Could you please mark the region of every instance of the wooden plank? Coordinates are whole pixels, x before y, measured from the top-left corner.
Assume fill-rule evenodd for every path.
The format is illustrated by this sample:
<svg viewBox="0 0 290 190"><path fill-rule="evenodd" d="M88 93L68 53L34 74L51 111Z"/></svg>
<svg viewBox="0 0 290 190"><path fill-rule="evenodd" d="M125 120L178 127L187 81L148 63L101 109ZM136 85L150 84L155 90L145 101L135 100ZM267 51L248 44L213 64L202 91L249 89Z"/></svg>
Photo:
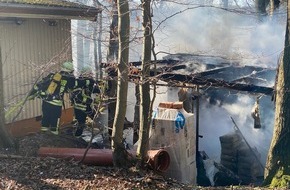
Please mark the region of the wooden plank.
<svg viewBox="0 0 290 190"><path fill-rule="evenodd" d="M215 87L225 88L233 90L241 91L245 91L251 93L259 93L267 95L272 95L273 93L273 88L260 86L255 85L251 84L245 84L229 82L223 80L219 80L215 79L193 76L179 74L165 73L167 74L163 74L156 76L159 80L162 80L166 82L179 82L191 84L200 85L210 87L210 86Z"/></svg>
<svg viewBox="0 0 290 190"><path fill-rule="evenodd" d="M38 116L38 117L27 119L7 124L6 125L7 128L9 133L14 137L20 137L28 135L32 133L35 133L40 132L41 122L41 116ZM73 108L69 108L67 109L62 111L62 113L60 123L60 128L61 128L71 123L73 119Z"/></svg>

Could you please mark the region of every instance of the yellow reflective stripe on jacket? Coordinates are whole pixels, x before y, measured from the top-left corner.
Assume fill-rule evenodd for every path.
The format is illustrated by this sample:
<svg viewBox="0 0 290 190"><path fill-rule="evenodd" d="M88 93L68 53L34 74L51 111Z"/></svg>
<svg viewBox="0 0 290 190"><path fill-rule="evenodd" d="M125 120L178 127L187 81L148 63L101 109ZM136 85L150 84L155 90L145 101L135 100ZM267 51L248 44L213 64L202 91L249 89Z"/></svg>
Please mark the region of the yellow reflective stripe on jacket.
<svg viewBox="0 0 290 190"><path fill-rule="evenodd" d="M82 102L85 103L86 103L88 97L87 96L83 96L83 98Z"/></svg>
<svg viewBox="0 0 290 190"><path fill-rule="evenodd" d="M82 104L75 103L74 106L75 109L80 109L78 110L86 111L86 105Z"/></svg>
<svg viewBox="0 0 290 190"><path fill-rule="evenodd" d="M86 86L89 86L90 82L90 80L86 80Z"/></svg>
<svg viewBox="0 0 290 190"><path fill-rule="evenodd" d="M49 103L56 106L62 106L62 100L55 100L57 99L49 101L47 100L43 100L46 101L48 103Z"/></svg>
<svg viewBox="0 0 290 190"><path fill-rule="evenodd" d="M64 92L66 84L67 84L67 80L61 80L61 84L60 93L61 94Z"/></svg>

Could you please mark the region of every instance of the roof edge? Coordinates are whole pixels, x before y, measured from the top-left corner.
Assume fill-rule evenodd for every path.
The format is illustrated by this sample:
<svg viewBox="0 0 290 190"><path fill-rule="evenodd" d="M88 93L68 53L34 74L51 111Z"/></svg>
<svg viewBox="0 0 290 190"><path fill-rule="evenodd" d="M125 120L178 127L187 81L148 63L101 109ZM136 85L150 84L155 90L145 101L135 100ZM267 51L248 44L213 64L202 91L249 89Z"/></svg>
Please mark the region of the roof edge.
<svg viewBox="0 0 290 190"><path fill-rule="evenodd" d="M0 3L0 16L3 17L13 17L34 18L45 18L66 19L87 20L95 20L97 15L102 10L94 7L88 7L84 8L82 7L78 8L74 7L54 7L35 5L28 5L22 4L20 7L19 4L5 3Z"/></svg>

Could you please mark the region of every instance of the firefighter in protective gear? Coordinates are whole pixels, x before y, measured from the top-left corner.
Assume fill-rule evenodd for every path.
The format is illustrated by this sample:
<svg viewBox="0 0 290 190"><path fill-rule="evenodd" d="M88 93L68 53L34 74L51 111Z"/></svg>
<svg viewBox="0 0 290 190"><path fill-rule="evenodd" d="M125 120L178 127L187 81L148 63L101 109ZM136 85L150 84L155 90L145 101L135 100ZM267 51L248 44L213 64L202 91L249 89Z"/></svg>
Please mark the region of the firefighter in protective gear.
<svg viewBox="0 0 290 190"><path fill-rule="evenodd" d="M86 126L86 122L87 116L93 119L95 115L94 103L94 99L92 98L92 94L99 93L100 93L100 91L94 79L93 80L93 75L90 68L88 67L84 67L81 71L80 76L76 81L78 88L76 88L72 91L70 95L71 102L74 108L74 112L75 118L77 121L77 127L74 136L79 137L81 137L83 131Z"/></svg>
<svg viewBox="0 0 290 190"><path fill-rule="evenodd" d="M71 90L75 87L75 78L73 74L74 69L73 68L73 64L70 62L66 62L62 64L61 71L56 73L51 73L34 86L32 93L31 91L31 96L37 97L42 99L42 112L41 131L49 131L57 136L59 133L59 123L61 115L63 103L63 98L65 93L69 92Z"/></svg>

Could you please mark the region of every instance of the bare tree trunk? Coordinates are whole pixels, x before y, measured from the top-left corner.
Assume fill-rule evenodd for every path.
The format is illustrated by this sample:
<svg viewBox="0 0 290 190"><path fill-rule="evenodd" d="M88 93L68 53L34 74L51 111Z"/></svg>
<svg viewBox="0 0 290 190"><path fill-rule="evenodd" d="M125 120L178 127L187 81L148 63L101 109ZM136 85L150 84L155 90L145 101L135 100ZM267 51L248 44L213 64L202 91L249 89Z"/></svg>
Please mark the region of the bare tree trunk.
<svg viewBox="0 0 290 190"><path fill-rule="evenodd" d="M14 147L13 146L14 144L12 138L7 131L6 127L5 126L5 118L4 103L3 80L3 72L2 59L2 55L1 46L0 49L0 85L0 136L1 140L0 143L1 147L6 148Z"/></svg>
<svg viewBox="0 0 290 190"><path fill-rule="evenodd" d="M129 50L129 40L130 26L129 7L128 0L117 0L118 14L118 25L119 47L118 70L117 97L116 110L113 127L112 138L113 162L115 167L126 167L127 163L126 156L126 151L124 147L123 140L123 130L127 104L128 84L128 72Z"/></svg>
<svg viewBox="0 0 290 190"><path fill-rule="evenodd" d="M151 118L149 114L150 112L150 85L148 79L150 75L151 50L152 43L151 42L151 31L152 26L151 19L151 10L150 12L151 4L151 0L141 0L143 11L143 29L144 33L143 38L143 56L141 68L142 73L140 79L141 83L140 88L140 111L139 138L139 142L137 150L137 154L141 160L141 166L145 165L145 160L148 147L149 132L150 120Z"/></svg>
<svg viewBox="0 0 290 190"><path fill-rule="evenodd" d="M259 13L264 15L265 13L266 15L266 10L268 3L269 5L269 0L255 0L255 3L256 9L258 12Z"/></svg>
<svg viewBox="0 0 290 190"><path fill-rule="evenodd" d="M284 54L278 69L276 85L276 94L275 98L276 102L275 117L275 122L273 136L271 144L268 155L265 171L265 178L264 185L270 185L270 187L283 187L290 188L290 177L289 179L290 172L290 151L289 147L290 143L290 105L290 95L289 91L290 87L290 46L289 36L290 18L290 1L288 1L287 12L287 22L285 38Z"/></svg>
<svg viewBox="0 0 290 190"><path fill-rule="evenodd" d="M112 2L113 12L110 28L110 39L109 44L108 55L107 60L109 61L113 61L113 62L117 61L118 57L118 48L119 50L118 43L118 15L117 4L117 0L114 0L114 2Z"/></svg>
<svg viewBox="0 0 290 190"><path fill-rule="evenodd" d="M269 0L255 0L255 7L257 12L257 16L260 21L263 22L264 18L267 14L267 11L266 10L269 3Z"/></svg>
<svg viewBox="0 0 290 190"><path fill-rule="evenodd" d="M95 57L98 57L98 66L97 64L99 71L98 77L101 79L103 78L103 72L100 66L100 65L102 62L102 47L101 49L102 45L102 30L103 32L102 23L103 23L102 16L102 12L98 14L99 28L97 44L98 49L97 47L98 52L97 50L98 55ZM96 59L95 61L97 61Z"/></svg>
<svg viewBox="0 0 290 190"><path fill-rule="evenodd" d="M228 0L222 0L223 4L224 9L225 8L228 8Z"/></svg>
<svg viewBox="0 0 290 190"><path fill-rule="evenodd" d="M280 4L280 0L270 0L270 2L269 7L270 5L269 10L269 14L272 16L276 8L277 9L278 8Z"/></svg>
<svg viewBox="0 0 290 190"><path fill-rule="evenodd" d="M139 132L140 118L140 87L138 83L136 83L135 86L135 95L136 101L134 109L134 119L133 123L134 127L134 134L133 143L134 143L138 140L139 136Z"/></svg>
<svg viewBox="0 0 290 190"><path fill-rule="evenodd" d="M118 15L117 4L117 0L114 0L114 2L112 2L113 12L113 14L110 27L110 39L108 52L107 61L109 63L111 62L116 63L118 58L119 45L118 44L118 30L117 32L118 26ZM114 99L116 96L117 82L114 80L110 80L109 82L109 86L110 88L108 94L108 95L112 101L109 101L108 106L108 118L109 134L111 134L111 132L110 128L112 128L114 121L116 107L116 103L114 100Z"/></svg>
<svg viewBox="0 0 290 190"><path fill-rule="evenodd" d="M76 57L77 57L76 61L77 65L77 68L82 68L84 65L84 37L82 33L79 31L84 31L84 25L82 20L78 20L77 22L76 33L76 44L77 42L76 49L77 53Z"/></svg>
<svg viewBox="0 0 290 190"><path fill-rule="evenodd" d="M94 26L94 50L95 66L96 70L95 77L97 79L101 79L103 78L103 74L100 64L101 66L102 60L102 49L101 45L102 41L103 23L102 16L103 18L103 14L101 11L97 16L97 21ZM96 8L101 7L103 7L103 5L97 0L93 0L93 4Z"/></svg>

